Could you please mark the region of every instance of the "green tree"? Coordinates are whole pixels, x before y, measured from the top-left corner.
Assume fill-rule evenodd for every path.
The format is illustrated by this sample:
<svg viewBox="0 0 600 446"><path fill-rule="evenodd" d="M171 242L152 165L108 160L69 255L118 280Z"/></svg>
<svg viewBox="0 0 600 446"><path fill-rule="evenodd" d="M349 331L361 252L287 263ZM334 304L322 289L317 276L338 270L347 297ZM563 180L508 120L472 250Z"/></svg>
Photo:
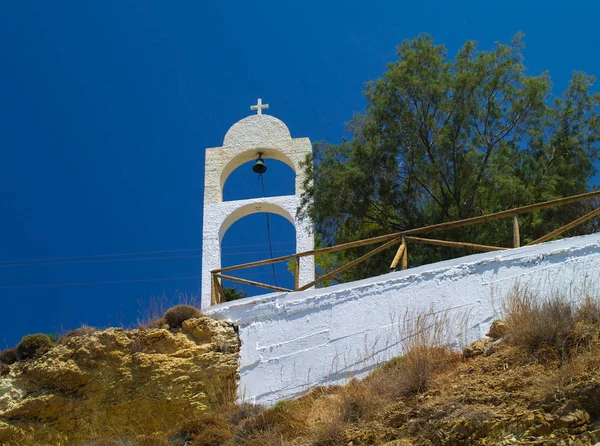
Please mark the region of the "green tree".
<svg viewBox="0 0 600 446"><path fill-rule="evenodd" d="M523 60L521 35L517 35L510 45L496 44L494 51L480 51L474 41L467 41L452 60L443 45L436 45L428 34L399 44L397 61L391 63L381 78L367 84L365 94L368 104L365 113L356 115L347 127L354 136L338 145L322 143L315 145L313 159L308 159L304 166L308 175L300 213L314 219L318 241L324 246L492 212L587 191L599 156L600 126L600 94L590 92L595 78L576 71L561 97L553 97L551 80L547 72L537 76L527 75ZM506 246L512 243L509 220L445 232L445 238ZM527 242L569 220L583 205L572 205L567 213L562 209L536 212L522 219L522 239ZM411 264L440 260L466 252L444 248L410 247ZM389 255L378 256L337 279L347 280L385 272L391 259ZM365 252L366 248L324 256L328 265L343 263Z"/></svg>
<svg viewBox="0 0 600 446"><path fill-rule="evenodd" d="M225 298L225 302L228 302L248 297L247 293L232 286L233 287L224 287L223 289L223 293Z"/></svg>

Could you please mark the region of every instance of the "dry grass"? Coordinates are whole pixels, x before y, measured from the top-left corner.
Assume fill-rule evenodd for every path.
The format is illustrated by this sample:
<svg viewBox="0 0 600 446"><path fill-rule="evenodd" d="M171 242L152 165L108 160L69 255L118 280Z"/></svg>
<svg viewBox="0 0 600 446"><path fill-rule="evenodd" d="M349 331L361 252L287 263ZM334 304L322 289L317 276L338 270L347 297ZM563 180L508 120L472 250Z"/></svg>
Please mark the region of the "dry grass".
<svg viewBox="0 0 600 446"><path fill-rule="evenodd" d="M378 412L386 402L369 384L354 380L347 385L339 388L333 393L327 394L327 391L318 390L313 397L318 398L319 394L324 395L320 404L312 404L312 410L317 412L313 415L316 421L311 427L309 437L312 446L332 446L340 444L346 444L345 431L349 425L365 423L375 418Z"/></svg>
<svg viewBox="0 0 600 446"><path fill-rule="evenodd" d="M195 446L211 446L227 444L231 441L232 435L229 425L223 414L216 412L206 412L195 418L184 421L178 426L168 435L168 439L171 444L183 444L189 442Z"/></svg>
<svg viewBox="0 0 600 446"><path fill-rule="evenodd" d="M366 381L375 392L380 395L386 395L394 399L402 397L409 397L427 390L432 378L437 374L460 361L461 355L450 347L451 322L446 311L436 312L432 310L414 315L406 312L400 330L403 348L405 355L392 360L371 375Z"/></svg>
<svg viewBox="0 0 600 446"><path fill-rule="evenodd" d="M580 303L574 304L560 296L556 295L543 299L526 289L517 286L504 302L504 311L507 330L505 341L522 349L528 353L543 361L554 360L564 361L581 348L589 344L595 335L590 327L600 321L600 305L598 301L587 295Z"/></svg>
<svg viewBox="0 0 600 446"><path fill-rule="evenodd" d="M311 406L304 403L307 401L295 401L293 402L283 402L261 412L257 415L241 422L234 431L234 440L235 444L281 444L279 442L305 434L308 430L304 408L308 409Z"/></svg>
<svg viewBox="0 0 600 446"><path fill-rule="evenodd" d="M587 325L595 325L600 324L600 301L589 294L585 294L584 298L578 303L575 314L575 319L580 322Z"/></svg>

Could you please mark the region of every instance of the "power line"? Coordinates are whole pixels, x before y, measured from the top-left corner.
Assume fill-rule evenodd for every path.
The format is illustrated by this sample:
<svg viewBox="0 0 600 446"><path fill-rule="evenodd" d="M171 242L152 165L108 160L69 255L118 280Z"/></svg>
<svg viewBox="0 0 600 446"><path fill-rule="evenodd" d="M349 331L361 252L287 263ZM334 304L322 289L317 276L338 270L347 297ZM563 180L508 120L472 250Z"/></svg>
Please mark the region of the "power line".
<svg viewBox="0 0 600 446"><path fill-rule="evenodd" d="M88 259L114 257L123 257L133 255L146 255L166 253L186 252L195 251L201 251L203 248L191 248L187 249L181 249L137 252L121 253L78 256L58 257L40 258L16 260L12 260L0 262L0 266L13 266L26 263L49 262L65 260L71 260L80 259L84 261ZM261 244L250 244L226 246L222 247L222 249L227 249L262 246L269 246L268 242ZM289 245L295 242L276 242L272 244L283 245ZM159 257L162 258L178 258L176 257Z"/></svg>
<svg viewBox="0 0 600 446"><path fill-rule="evenodd" d="M133 255L146 255L164 253L186 252L189 251L201 251L201 248L193 248L189 249L181 249L167 250L157 251L135 252L129 253L107 254L92 255L63 257L43 258L32 259L22 260L16 260L0 262L0 266L5 264L22 263L49 261L61 260L82 259L94 258L101 257L101 258Z"/></svg>
<svg viewBox="0 0 600 446"><path fill-rule="evenodd" d="M20 267L43 266L66 265L80 264L97 263L109 263L134 261L157 260L180 259L191 259L189 258L198 259L202 257L199 255L192 255L190 256L172 256L150 257L129 258L123 259L101 259L79 260L64 262L17 263L12 263L0 264L0 268L5 267ZM222 253L223 256L234 256L252 254L258 254L271 253L271 258L273 253L286 253L290 250L276 250L274 251L250 251L227 253Z"/></svg>
<svg viewBox="0 0 600 446"><path fill-rule="evenodd" d="M109 281L87 282L66 283L58 284L29 285L27 285L0 286L0 289L13 289L36 288L63 287L80 286L91 285L110 284L133 283L143 282L160 281L183 280L200 279L202 276L189 276L185 277L160 278L152 279L133 279L127 280Z"/></svg>
<svg viewBox="0 0 600 446"><path fill-rule="evenodd" d="M0 264L0 267L36 266L61 265L81 264L92 263L101 263L124 262L130 261L153 260L173 259L192 258L200 258L200 255L194 255L192 256L174 256L152 257L131 258L123 259L103 259L84 260L64 262L53 262L33 263L25 264L21 263L9 264Z"/></svg>
<svg viewBox="0 0 600 446"><path fill-rule="evenodd" d="M201 279L201 276L186 276L184 277L158 278L152 279L133 279L110 281L83 282L65 283L34 285L20 285L0 286L0 289L17 289L40 288L66 287L96 285L131 283L136 283L158 281L186 280ZM268 272L258 272L254 273L244 273L243 276L262 276L272 274Z"/></svg>

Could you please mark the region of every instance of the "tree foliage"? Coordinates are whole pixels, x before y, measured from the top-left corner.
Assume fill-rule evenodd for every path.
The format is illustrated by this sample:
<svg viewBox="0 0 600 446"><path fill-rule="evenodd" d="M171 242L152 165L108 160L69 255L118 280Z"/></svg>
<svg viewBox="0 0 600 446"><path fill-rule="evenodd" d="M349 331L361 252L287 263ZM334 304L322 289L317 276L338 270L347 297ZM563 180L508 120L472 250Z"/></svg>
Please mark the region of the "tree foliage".
<svg viewBox="0 0 600 446"><path fill-rule="evenodd" d="M509 45L497 43L494 51L480 51L474 41L467 41L452 60L445 47L435 44L430 35L419 35L416 39L404 41L397 49L398 60L389 64L382 77L368 84L364 93L368 103L364 114L357 114L347 127L354 137L337 145L322 143L315 145L313 158L305 163L307 178L300 213L314 219L318 244L329 245L492 212L587 191L598 159L600 146L600 94L591 92L594 77L575 71L567 89L559 96L553 96L550 74L528 75L523 62L523 42L520 34ZM571 205L566 213L563 208L537 212L522 218L522 237L526 243L581 214L583 205ZM444 233L445 238L510 247L510 221L499 221ZM416 247L410 251L412 265L454 256L460 252L444 248ZM391 258L379 256L346 275L348 279L384 272ZM321 259L329 265L347 261L365 251L357 249Z"/></svg>
<svg viewBox="0 0 600 446"><path fill-rule="evenodd" d="M240 290L234 286L230 287L223 287L223 293L225 298L225 302L230 302L235 300L242 299L248 297L248 295L245 291L241 290Z"/></svg>

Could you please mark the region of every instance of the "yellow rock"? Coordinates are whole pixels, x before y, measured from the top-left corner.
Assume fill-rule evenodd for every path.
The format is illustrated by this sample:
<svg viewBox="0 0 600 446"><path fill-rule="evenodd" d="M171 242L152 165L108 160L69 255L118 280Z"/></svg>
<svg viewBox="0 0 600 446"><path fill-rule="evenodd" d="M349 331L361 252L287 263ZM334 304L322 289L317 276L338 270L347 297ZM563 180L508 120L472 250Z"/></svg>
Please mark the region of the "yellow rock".
<svg viewBox="0 0 600 446"><path fill-rule="evenodd" d="M0 444L19 444L26 437L45 444L54 444L74 442L90 437L114 436L125 437L151 433L213 406L221 400L234 397L238 364L239 341L232 327L225 323L205 317L185 321L182 329L175 332L166 329L126 330L113 328L70 338L65 343L54 348L35 361L13 364L9 374L0 379Z"/></svg>

